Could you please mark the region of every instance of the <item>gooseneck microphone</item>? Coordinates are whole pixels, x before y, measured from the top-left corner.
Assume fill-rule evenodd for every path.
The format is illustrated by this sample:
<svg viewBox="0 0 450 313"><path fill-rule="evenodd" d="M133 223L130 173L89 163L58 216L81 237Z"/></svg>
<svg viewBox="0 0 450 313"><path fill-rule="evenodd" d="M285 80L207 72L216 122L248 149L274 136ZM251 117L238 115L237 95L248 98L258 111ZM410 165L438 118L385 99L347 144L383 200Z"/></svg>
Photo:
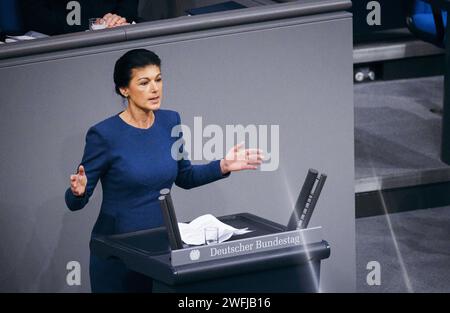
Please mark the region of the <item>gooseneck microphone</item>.
<svg viewBox="0 0 450 313"><path fill-rule="evenodd" d="M174 208L170 193L170 189L161 189L159 199L161 208L167 232L170 246L172 250L182 249L183 245Z"/></svg>
<svg viewBox="0 0 450 313"><path fill-rule="evenodd" d="M295 205L294 209L287 226L287 230L291 230L302 229L307 228L309 222L319 197L322 189L328 175L322 174L317 178L319 175L318 171L314 169L309 169L306 177Z"/></svg>

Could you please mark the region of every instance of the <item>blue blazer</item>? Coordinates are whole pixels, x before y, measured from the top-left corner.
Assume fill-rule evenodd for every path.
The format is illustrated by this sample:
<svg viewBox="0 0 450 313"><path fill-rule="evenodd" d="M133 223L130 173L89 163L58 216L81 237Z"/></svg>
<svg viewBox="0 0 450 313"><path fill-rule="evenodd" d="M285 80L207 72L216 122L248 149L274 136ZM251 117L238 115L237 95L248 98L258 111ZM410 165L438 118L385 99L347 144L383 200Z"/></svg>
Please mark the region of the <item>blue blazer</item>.
<svg viewBox="0 0 450 313"><path fill-rule="evenodd" d="M172 187L174 183L181 188L189 189L216 181L229 175L221 175L220 159L203 165L192 165L188 158L174 159L171 154L172 145L181 138L182 134L177 137L171 137L172 128L181 123L179 113L168 110L156 110L154 124L148 129L140 129L127 124L117 114L91 127L87 132L84 152L81 163L84 166L87 178L87 188L83 197L76 197L69 188L65 192L65 200L68 208L73 211L79 210L86 206L99 180L102 184L103 196L100 212L92 232L93 236L125 233L157 227L164 224L158 198L160 189ZM91 254L91 284L93 291L117 291L138 290L132 283L143 279L129 279L130 273L116 261L100 260ZM182 145L178 152L183 155Z"/></svg>
<svg viewBox="0 0 450 313"><path fill-rule="evenodd" d="M180 117L177 112L166 110L157 110L155 114L154 124L148 129L142 129L131 126L122 120L117 114L91 127L87 133L84 153L81 163L84 167L88 181L86 193L83 197L76 197L68 187L65 197L68 208L73 211L82 209L88 202L99 180L102 184L103 198L99 217L93 230L93 234L117 234L162 226L163 220L158 199L160 189L171 188L174 183L181 188L188 189L207 184L228 176L221 173L220 160L213 161L204 165L192 165L188 159L175 160L171 154L172 145L182 136L171 137L171 131L173 127L180 124ZM182 147L179 152L183 154Z"/></svg>

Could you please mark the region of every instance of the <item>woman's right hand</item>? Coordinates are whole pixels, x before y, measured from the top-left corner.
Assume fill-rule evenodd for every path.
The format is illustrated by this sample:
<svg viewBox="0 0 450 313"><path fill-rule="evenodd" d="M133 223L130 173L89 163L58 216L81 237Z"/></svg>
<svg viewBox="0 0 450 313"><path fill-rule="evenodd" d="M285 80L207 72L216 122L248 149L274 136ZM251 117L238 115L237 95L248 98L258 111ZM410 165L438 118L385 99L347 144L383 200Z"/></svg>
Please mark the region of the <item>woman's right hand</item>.
<svg viewBox="0 0 450 313"><path fill-rule="evenodd" d="M87 181L87 177L86 177L84 168L81 164L78 169L78 173L70 176L71 192L76 196L83 196L86 190Z"/></svg>

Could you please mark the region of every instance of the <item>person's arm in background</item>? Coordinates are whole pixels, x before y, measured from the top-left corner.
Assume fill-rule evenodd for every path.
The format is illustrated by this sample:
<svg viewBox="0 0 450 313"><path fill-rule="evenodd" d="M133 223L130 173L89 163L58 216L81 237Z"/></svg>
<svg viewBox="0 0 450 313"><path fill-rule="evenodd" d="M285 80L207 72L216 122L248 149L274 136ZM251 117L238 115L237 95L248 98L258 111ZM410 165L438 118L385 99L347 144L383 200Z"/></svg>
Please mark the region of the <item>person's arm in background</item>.
<svg viewBox="0 0 450 313"><path fill-rule="evenodd" d="M137 20L138 12L138 0L129 0L127 1L123 0L115 0L114 7L107 13L102 17L106 22L107 27L111 28L119 26L128 25Z"/></svg>
<svg viewBox="0 0 450 313"><path fill-rule="evenodd" d="M106 22L107 27L111 28L119 26L128 25L134 22L138 22L138 0L115 0L115 4L111 12L107 12L103 17Z"/></svg>
<svg viewBox="0 0 450 313"><path fill-rule="evenodd" d="M117 0L117 3L115 8L113 12L111 13L114 13L126 19L127 23L131 24L134 20L134 22L139 22L138 15L138 0Z"/></svg>
<svg viewBox="0 0 450 313"><path fill-rule="evenodd" d="M73 31L67 23L66 17L67 13L65 9L65 2L48 0L20 0L20 5L25 26L26 26L27 30L32 30L49 35L53 35L65 33Z"/></svg>

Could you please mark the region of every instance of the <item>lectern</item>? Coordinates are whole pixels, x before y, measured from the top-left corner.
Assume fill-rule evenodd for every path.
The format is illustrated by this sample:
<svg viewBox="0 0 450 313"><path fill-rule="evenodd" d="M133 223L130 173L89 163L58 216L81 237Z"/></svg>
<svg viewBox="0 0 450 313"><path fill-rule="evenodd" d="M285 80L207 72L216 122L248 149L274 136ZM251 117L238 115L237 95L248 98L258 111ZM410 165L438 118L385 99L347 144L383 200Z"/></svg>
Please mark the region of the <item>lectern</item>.
<svg viewBox="0 0 450 313"><path fill-rule="evenodd" d="M242 213L218 217L219 220L236 228L248 227L252 232L241 235L236 235L227 241L211 245L189 246L182 243L172 201L169 190L161 190L160 202L166 226L132 233L97 237L92 239L91 246L93 253L103 258L117 258L123 261L128 268L153 278L153 292L160 292L294 292L319 292L321 260L328 258L330 254L330 248L327 242L323 240L321 227L307 228L308 224L327 176L323 174L319 176L317 171L310 169L300 192L291 217L287 226L282 225L249 213Z"/></svg>

